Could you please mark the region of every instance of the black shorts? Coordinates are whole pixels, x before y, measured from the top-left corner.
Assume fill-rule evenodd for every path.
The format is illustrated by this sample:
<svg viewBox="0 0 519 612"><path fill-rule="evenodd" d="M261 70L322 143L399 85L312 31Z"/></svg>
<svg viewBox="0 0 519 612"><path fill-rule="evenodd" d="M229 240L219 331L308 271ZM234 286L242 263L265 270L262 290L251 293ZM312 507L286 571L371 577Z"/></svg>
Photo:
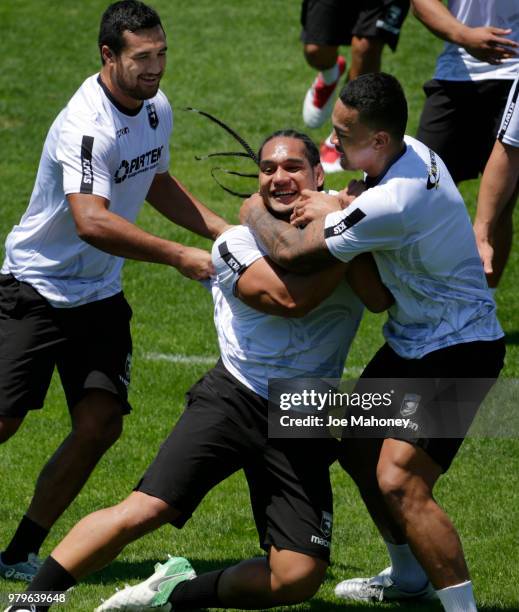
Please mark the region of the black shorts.
<svg viewBox="0 0 519 612"><path fill-rule="evenodd" d="M350 45L353 36L382 39L394 51L397 46L401 28L409 9L409 0L303 0L301 16L301 22L303 29L300 39L306 44L314 44L330 46Z"/></svg>
<svg viewBox="0 0 519 612"><path fill-rule="evenodd" d="M72 308L55 308L28 284L18 281L11 275L0 275L0 415L8 417L24 417L28 411L42 408L55 365L59 372L69 409L73 408L83 396L86 389L103 389L115 394L120 398L125 414L131 410L127 397L131 365L132 345L130 329L131 310L122 293L109 298Z"/></svg>
<svg viewBox="0 0 519 612"><path fill-rule="evenodd" d="M424 91L427 97L421 115L417 135L417 139L423 142L442 158L456 183L478 177L483 171L495 142L512 82L507 80L463 81L441 81L433 79L424 84Z"/></svg>
<svg viewBox="0 0 519 612"><path fill-rule="evenodd" d="M385 437L404 440L422 448L445 472L450 466L461 445L481 403L497 378L504 364L505 348L504 338L493 341L479 341L463 343L434 351L419 359L403 359L387 344L381 347L366 367L358 383L357 392L377 392L370 384L369 379L392 379L395 383L392 387L397 389L396 405L403 410L406 397L398 392L399 381L406 379L419 379L424 389L423 395L425 399L420 405L420 414L417 420L426 431L447 431L450 426L462 437L418 437L410 431L408 436L403 429L389 430ZM370 429L363 429L362 436L370 437ZM341 444L349 444L346 436ZM404 413L394 415L400 417Z"/></svg>
<svg viewBox="0 0 519 612"><path fill-rule="evenodd" d="M212 488L238 470L243 469L249 486L252 507L261 547L266 550L271 546L298 552L329 561L333 513L332 496L329 474L329 464L336 457L337 445L334 440L269 440L267 436L267 401L254 393L229 374L220 361L215 368L211 370L188 391L186 398L186 408L150 466L135 489L160 499L182 514L172 524L181 529L204 497Z"/></svg>

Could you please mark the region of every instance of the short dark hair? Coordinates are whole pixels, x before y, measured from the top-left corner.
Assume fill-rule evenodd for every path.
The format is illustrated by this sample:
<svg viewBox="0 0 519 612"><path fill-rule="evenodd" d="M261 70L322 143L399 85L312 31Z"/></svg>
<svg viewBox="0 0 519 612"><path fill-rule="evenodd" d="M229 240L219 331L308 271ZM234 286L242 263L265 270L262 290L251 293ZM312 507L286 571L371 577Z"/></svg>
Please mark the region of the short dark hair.
<svg viewBox="0 0 519 612"><path fill-rule="evenodd" d="M402 87L396 78L386 73L370 73L362 75L346 84L340 93L339 98L344 105L357 110L361 122L372 129L386 131L394 137L400 140L404 137L408 116L407 102Z"/></svg>
<svg viewBox="0 0 519 612"><path fill-rule="evenodd" d="M305 147L305 155L312 167L313 167L320 163L320 156L319 151L316 145L310 137L304 133L293 129L283 129L274 132L265 138L258 151L258 161L261 161L262 151L265 145L271 140L278 137L294 138L294 139L302 141Z"/></svg>
<svg viewBox="0 0 519 612"><path fill-rule="evenodd" d="M119 55L125 46L125 42L123 36L123 32L127 30L133 32L143 29L155 28L159 24L162 28L162 24L158 14L154 9L137 0L121 0L110 5L105 11L101 19L98 41L99 51L103 45L107 45L115 55ZM104 61L101 54L101 59L104 64Z"/></svg>

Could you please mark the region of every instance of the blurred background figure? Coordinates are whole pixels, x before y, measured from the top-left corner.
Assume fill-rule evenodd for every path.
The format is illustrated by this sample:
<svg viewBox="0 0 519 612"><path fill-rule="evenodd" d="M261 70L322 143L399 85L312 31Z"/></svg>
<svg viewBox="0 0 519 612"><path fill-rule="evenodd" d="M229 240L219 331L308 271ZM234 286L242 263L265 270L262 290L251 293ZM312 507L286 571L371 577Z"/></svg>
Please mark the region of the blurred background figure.
<svg viewBox="0 0 519 612"><path fill-rule="evenodd" d="M512 83L519 67L518 45L519 41L519 0L449 0L447 6L439 0L411 0L412 12L433 33L447 42L438 58L433 79L425 83L424 90L427 97L420 119L417 137L442 157L456 183L478 177L483 171L494 145ZM516 198L516 182L504 187L504 177L495 174L502 171L496 162L499 151L514 155L505 140L496 145L496 156L485 172L486 176L482 182L479 207L493 206L495 219L499 216L499 223L493 223L492 249L496 268L489 276L488 233L489 225L483 226L483 212L479 212L476 227L480 253L485 249L487 279L491 287L496 287L508 257L512 241L512 213ZM489 186L494 180L502 184L498 205L495 201L497 193L490 196L495 204L489 202ZM501 155L501 163L506 159Z"/></svg>
<svg viewBox="0 0 519 612"><path fill-rule="evenodd" d="M481 181L474 227L479 254L483 263L489 286L493 289L497 287L509 257L513 239L513 212L517 197L519 182L519 110L517 103L519 92L519 73L510 91L507 104L497 138L484 171Z"/></svg>
<svg viewBox="0 0 519 612"><path fill-rule="evenodd" d="M301 39L304 45L304 52L307 63L319 72L305 96L303 107L303 120L309 128L318 128L330 117L335 99L334 93L341 76L346 72L346 59L338 54L340 45L351 45L351 61L346 79L351 80L365 73L380 71L382 51L386 43L394 52L398 42L401 27L409 9L409 0L355 0L347 2L343 0L303 0L301 17L302 29ZM342 171L337 153L329 137L320 146L321 162L326 173Z"/></svg>

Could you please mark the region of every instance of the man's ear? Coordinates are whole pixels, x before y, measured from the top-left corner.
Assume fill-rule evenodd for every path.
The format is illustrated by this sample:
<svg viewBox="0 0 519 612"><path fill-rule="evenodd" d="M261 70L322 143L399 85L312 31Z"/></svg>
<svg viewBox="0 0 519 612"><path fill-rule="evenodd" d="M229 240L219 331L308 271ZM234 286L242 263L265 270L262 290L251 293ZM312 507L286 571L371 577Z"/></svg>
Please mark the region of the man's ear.
<svg viewBox="0 0 519 612"><path fill-rule="evenodd" d="M109 45L102 45L101 48L101 55L104 62L105 63L111 63L114 61L115 57L114 53L112 51L108 46Z"/></svg>
<svg viewBox="0 0 519 612"><path fill-rule="evenodd" d="M320 192L323 188L325 178L325 174L322 166L319 162L314 168L314 174L316 181L316 190Z"/></svg>
<svg viewBox="0 0 519 612"><path fill-rule="evenodd" d="M386 131L381 130L375 133L373 143L374 141L374 149L379 150L385 148L390 144L391 138L390 134Z"/></svg>

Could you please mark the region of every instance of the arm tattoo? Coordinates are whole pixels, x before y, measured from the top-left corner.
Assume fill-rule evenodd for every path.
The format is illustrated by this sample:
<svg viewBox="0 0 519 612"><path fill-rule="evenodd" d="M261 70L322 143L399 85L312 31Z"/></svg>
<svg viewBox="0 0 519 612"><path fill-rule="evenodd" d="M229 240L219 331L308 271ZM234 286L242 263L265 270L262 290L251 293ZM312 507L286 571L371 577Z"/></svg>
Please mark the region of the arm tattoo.
<svg viewBox="0 0 519 612"><path fill-rule="evenodd" d="M330 253L325 243L323 226L324 218L309 223L307 227L303 229L296 228L285 221L278 219L264 209L256 208L248 215L247 223L265 246L272 260L282 267L294 272L308 272L325 267L336 260Z"/></svg>

